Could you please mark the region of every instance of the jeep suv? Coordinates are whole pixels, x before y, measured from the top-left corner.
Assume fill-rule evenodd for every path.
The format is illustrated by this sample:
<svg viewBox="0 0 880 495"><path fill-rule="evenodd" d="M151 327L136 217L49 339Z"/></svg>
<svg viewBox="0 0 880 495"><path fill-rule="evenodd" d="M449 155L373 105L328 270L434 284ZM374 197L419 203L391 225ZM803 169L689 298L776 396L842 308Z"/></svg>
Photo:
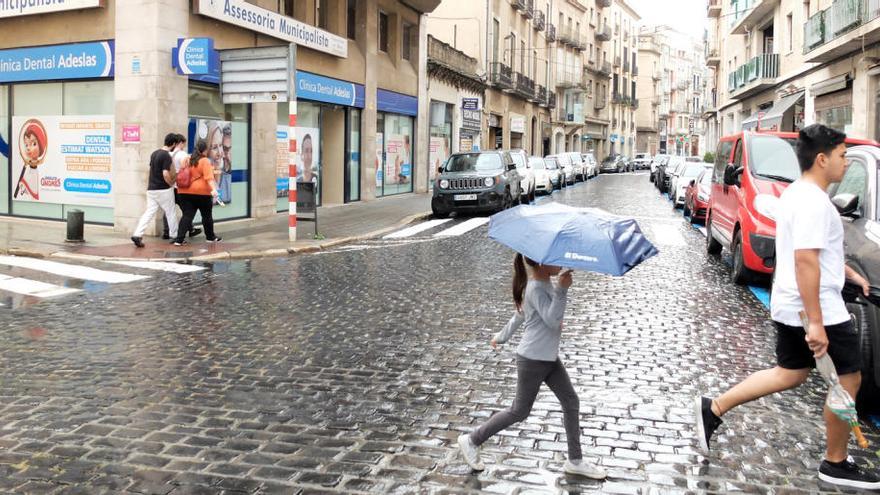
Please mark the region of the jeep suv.
<svg viewBox="0 0 880 495"><path fill-rule="evenodd" d="M521 177L509 152L502 151L484 151L486 152L457 153L450 156L438 170L438 175L435 180L432 201L432 210L435 217L444 218L455 212L470 212L501 211L519 202L521 195Z"/></svg>

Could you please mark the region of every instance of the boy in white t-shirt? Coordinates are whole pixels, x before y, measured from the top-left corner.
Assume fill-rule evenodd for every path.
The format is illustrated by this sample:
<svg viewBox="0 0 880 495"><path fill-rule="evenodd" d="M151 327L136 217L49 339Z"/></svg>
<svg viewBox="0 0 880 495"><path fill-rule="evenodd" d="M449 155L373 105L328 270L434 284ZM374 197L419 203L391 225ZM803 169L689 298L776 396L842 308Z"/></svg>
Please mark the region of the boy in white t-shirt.
<svg viewBox="0 0 880 495"><path fill-rule="evenodd" d="M845 264L843 243L844 233L840 217L826 192L829 185L842 179L847 169L845 134L817 123L800 131L796 149L802 176L782 193L776 214L776 265L771 297L771 316L777 328L776 367L758 372L714 399L697 397L695 403L697 433L702 449L708 452L711 436L722 423L720 417L733 408L771 394L798 387L805 382L817 358L827 353L833 360L842 385L855 398L861 381L860 369L859 333L854 329L841 293L846 278L861 286L867 296L869 283ZM838 418L826 407L824 411L827 440L825 456L819 467L819 478L828 483L870 490L880 489L880 478L863 470L848 458L847 445L850 435L850 426ZM798 314L804 310L809 320L808 328L804 329Z"/></svg>

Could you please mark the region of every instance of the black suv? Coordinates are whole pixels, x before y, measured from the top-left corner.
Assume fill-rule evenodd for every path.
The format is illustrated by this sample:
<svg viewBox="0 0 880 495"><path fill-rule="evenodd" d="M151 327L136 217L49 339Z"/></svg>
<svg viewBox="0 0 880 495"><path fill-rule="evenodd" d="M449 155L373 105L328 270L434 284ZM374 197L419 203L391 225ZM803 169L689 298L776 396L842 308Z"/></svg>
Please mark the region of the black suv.
<svg viewBox="0 0 880 495"><path fill-rule="evenodd" d="M455 212L472 212L500 211L519 203L519 199L522 195L521 186L522 178L510 154L505 151L484 151L486 152L458 153L451 155L438 171L439 175L435 179L432 202L432 210L435 217L444 218Z"/></svg>

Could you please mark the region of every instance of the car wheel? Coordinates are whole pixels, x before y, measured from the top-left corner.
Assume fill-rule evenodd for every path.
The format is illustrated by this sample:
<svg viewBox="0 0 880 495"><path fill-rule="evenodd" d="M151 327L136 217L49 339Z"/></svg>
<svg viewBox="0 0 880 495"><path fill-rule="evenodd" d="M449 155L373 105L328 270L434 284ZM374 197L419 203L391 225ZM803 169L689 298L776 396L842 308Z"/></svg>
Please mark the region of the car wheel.
<svg viewBox="0 0 880 495"><path fill-rule="evenodd" d="M857 408L860 414L864 415L880 413L880 392L875 377L876 363L873 362L873 350L872 331L877 331L878 320L876 309L867 305L855 303L847 303L847 309L852 316L854 329L859 332L860 350L862 362L862 381L856 400Z"/></svg>
<svg viewBox="0 0 880 495"><path fill-rule="evenodd" d="M742 249L742 244L741 233L737 231L731 249L733 256L733 268L731 274L731 278L734 283L738 285L747 285L752 279L751 271L744 264L744 259Z"/></svg>
<svg viewBox="0 0 880 495"><path fill-rule="evenodd" d="M537 196L537 192L536 189L533 189L529 198L530 202L534 202L535 201Z"/></svg>
<svg viewBox="0 0 880 495"><path fill-rule="evenodd" d="M722 245L714 238L712 234L711 223L711 217L707 216L706 225L706 250L708 254L716 256L721 254L722 249Z"/></svg>
<svg viewBox="0 0 880 495"><path fill-rule="evenodd" d="M432 208L432 213L435 218L442 219L448 218L451 212L447 211L439 210L433 207Z"/></svg>
<svg viewBox="0 0 880 495"><path fill-rule="evenodd" d="M499 211L503 211L509 209L514 205L514 201L512 196L509 190L506 190L502 202L501 206Z"/></svg>

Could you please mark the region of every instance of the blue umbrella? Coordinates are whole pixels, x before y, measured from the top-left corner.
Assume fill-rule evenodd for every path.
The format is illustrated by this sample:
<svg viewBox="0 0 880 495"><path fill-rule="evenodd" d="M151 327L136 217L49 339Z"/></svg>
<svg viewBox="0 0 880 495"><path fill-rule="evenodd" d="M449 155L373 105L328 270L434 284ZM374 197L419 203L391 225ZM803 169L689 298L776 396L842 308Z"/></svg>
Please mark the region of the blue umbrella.
<svg viewBox="0 0 880 495"><path fill-rule="evenodd" d="M553 202L540 205L523 205L495 214L490 218L489 237L540 263L619 276L659 252L645 236L634 219L616 216L599 209L589 208L577 208Z"/></svg>

